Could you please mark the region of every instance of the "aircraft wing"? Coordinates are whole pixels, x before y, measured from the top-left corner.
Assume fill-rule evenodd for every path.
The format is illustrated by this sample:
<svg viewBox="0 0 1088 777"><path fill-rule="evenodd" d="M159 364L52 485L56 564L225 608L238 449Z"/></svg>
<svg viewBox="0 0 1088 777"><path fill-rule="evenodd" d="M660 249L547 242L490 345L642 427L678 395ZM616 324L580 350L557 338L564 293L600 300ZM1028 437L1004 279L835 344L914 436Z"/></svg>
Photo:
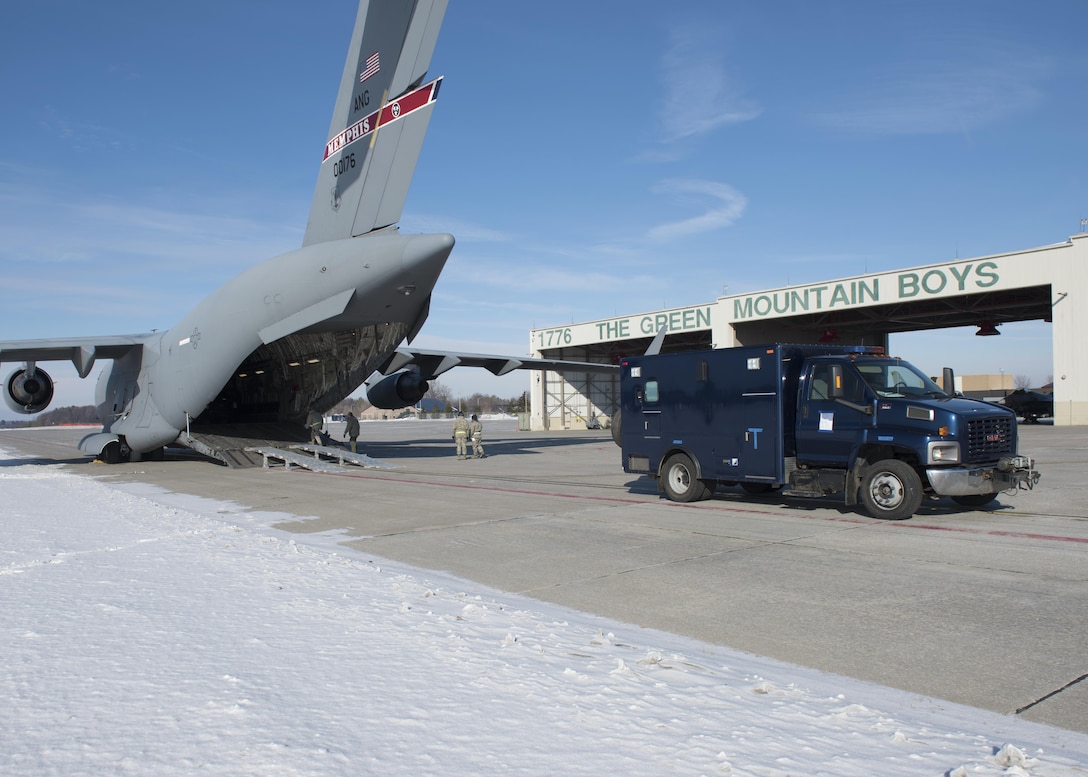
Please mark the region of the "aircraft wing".
<svg viewBox="0 0 1088 777"><path fill-rule="evenodd" d="M142 347L148 335L122 335L97 337L41 339L18 341L0 341L0 363L51 361L71 361L81 378L87 377L97 359L118 359L130 352L132 348Z"/></svg>
<svg viewBox="0 0 1088 777"><path fill-rule="evenodd" d="M390 358L378 371L385 376L409 367L417 367L424 378L429 380L457 366L482 367L498 377L517 369L542 370L561 372L587 372L605 374L618 373L619 365L612 364L480 354L457 353L401 347L396 350Z"/></svg>

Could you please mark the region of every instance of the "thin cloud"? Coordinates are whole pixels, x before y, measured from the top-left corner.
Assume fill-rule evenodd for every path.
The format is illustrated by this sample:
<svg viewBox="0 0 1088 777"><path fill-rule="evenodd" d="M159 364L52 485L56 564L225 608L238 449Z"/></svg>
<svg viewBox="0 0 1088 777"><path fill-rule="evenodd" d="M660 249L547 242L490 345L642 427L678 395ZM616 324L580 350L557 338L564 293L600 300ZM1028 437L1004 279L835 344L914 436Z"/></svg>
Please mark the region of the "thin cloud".
<svg viewBox="0 0 1088 777"><path fill-rule="evenodd" d="M969 132L1032 110L1042 102L1043 94L1039 84L1052 72L1052 65L1044 58L1020 54L993 44L966 52L961 47L954 61L946 55L925 58L878 78L863 92L855 93L845 105L813 116L817 124L852 132L885 135L912 135Z"/></svg>
<svg viewBox="0 0 1088 777"><path fill-rule="evenodd" d="M588 260L578 267L567 267L554 265L536 266L531 263L518 263L508 260L497 261L472 259L459 268L448 284L444 275L441 283L448 285L463 284L470 288L488 287L504 289L512 293L517 291L517 307L533 303L532 295L555 292L574 293L579 290L589 290L596 295L601 290L612 290L630 283L653 282L652 276L633 276L596 270L592 261ZM510 272L514 265L518 268L516 272Z"/></svg>
<svg viewBox="0 0 1088 777"><path fill-rule="evenodd" d="M501 243L509 242L514 239L512 235L471 222L453 217L437 215L413 213L407 213L399 224L403 232L409 233L418 230L429 233L451 233L460 241L471 241Z"/></svg>
<svg viewBox="0 0 1088 777"><path fill-rule="evenodd" d="M729 226L742 216L747 206L747 198L732 186L722 183L700 179L669 179L655 187L655 192L672 196L683 201L710 202L711 206L699 216L655 226L646 236L653 241L665 241L713 231Z"/></svg>
<svg viewBox="0 0 1088 777"><path fill-rule="evenodd" d="M23 266L30 264L80 264L99 261L120 273L153 268L198 267L241 267L295 248L302 239L299 230L275 222L225 216L209 212L187 212L115 200L96 199L86 196L55 204L45 193L27 190L19 197L11 196L16 187L0 185L0 201L6 205L0 218L0 233L5 237L0 249L0 272L11 261Z"/></svg>
<svg viewBox="0 0 1088 777"><path fill-rule="evenodd" d="M704 29L689 26L674 30L670 37L669 47L663 56L662 72L665 94L662 122L664 143L671 143L708 134L721 127L750 121L761 114L762 108L757 102L744 96L742 88L728 72L721 53L721 36Z"/></svg>

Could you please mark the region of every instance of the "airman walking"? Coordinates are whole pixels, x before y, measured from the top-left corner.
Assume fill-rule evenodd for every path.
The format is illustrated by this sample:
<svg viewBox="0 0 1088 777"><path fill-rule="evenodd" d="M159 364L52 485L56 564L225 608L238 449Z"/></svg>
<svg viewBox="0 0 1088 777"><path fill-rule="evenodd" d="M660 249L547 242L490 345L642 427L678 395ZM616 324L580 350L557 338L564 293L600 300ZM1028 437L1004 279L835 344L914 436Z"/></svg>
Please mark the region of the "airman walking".
<svg viewBox="0 0 1088 777"><path fill-rule="evenodd" d="M459 411L455 419L453 429L453 439L455 440L458 460L462 460L466 458L467 441L469 432L469 423L465 420L463 412Z"/></svg>
<svg viewBox="0 0 1088 777"><path fill-rule="evenodd" d="M360 431L360 425L358 419L354 416L353 412L349 411L346 418L346 423L344 435L350 442L350 449L352 453L357 453L357 441Z"/></svg>
<svg viewBox="0 0 1088 777"><path fill-rule="evenodd" d="M321 431L323 424L323 419L321 414L315 409L311 408L306 419L306 425L310 435L310 443L319 445L323 444L321 436Z"/></svg>
<svg viewBox="0 0 1088 777"><path fill-rule="evenodd" d="M479 420L477 414L471 415L471 422L469 426L469 432L472 442L473 458L486 458L482 444L482 424Z"/></svg>

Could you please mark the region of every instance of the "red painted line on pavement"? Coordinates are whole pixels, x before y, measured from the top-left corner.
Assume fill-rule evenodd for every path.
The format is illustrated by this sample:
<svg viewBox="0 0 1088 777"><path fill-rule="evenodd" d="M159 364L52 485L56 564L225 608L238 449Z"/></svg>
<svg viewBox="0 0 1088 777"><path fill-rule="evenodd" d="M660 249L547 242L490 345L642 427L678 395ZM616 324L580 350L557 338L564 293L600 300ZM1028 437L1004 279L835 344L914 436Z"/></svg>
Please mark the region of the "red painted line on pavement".
<svg viewBox="0 0 1088 777"><path fill-rule="evenodd" d="M1017 532L1002 530L992 530L963 527L954 527L936 526L924 524L898 523L893 523L889 526L911 529L919 529L969 534L1031 539L1088 544L1088 538L1041 534L1026 532Z"/></svg>
<svg viewBox="0 0 1088 777"><path fill-rule="evenodd" d="M364 477L368 480L379 480L389 482L423 485L450 488L481 490L522 495L544 496L571 499L611 502L627 504L654 504L647 501L628 498L594 496L558 493L472 484L449 483L425 480L407 480L399 478L369 474L365 475L353 473L337 473L309 473L329 475L336 477L358 478ZM300 470L291 470L295 472Z"/></svg>
<svg viewBox="0 0 1088 777"><path fill-rule="evenodd" d="M620 497L610 497L550 492L473 484L446 483L435 481L408 481L399 478L359 473L314 473L308 470L286 470L293 473L320 474L353 478L365 477L370 480L380 480L399 483L412 483L437 487L483 490L520 495L539 496L633 505L663 505L673 508L710 509L742 514L776 516L782 513L750 508L742 508L731 505L699 503L676 503L658 500L654 501ZM882 522L860 517L807 515L791 512L790 517L824 521L863 524L886 525L890 528L900 528L983 536L988 536L1083 544L1088 544L1088 538L965 527L938 526L930 524L905 522ZM35 440L39 444L65 448L72 452L71 446L45 440Z"/></svg>
<svg viewBox="0 0 1088 777"><path fill-rule="evenodd" d="M699 503L677 503L666 501L653 501L619 497L610 497L540 491L473 484L447 483L436 481L407 481L399 478L368 474L367 478L399 483L409 483L439 487L490 491L501 493L635 505L662 505L675 509L708 509L760 516L782 516L779 512L749 508L742 508L731 505ZM862 517L810 515L791 513L790 517L831 522L840 522L864 525L885 525L891 528L903 528L974 535L1088 544L1088 538L965 527L951 527L920 523L879 521ZM363 473L322 473L342 477L358 478Z"/></svg>

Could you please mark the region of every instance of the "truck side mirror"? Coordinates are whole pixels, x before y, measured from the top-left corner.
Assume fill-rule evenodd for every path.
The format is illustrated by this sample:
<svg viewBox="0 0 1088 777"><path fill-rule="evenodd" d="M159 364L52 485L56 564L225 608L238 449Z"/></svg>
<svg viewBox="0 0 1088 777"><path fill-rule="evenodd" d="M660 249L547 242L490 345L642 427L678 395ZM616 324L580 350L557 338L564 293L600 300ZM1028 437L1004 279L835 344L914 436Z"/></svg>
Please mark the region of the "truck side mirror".
<svg viewBox="0 0 1088 777"><path fill-rule="evenodd" d="M942 376L943 390L950 396L955 396L955 386L954 373L952 368L947 367L943 368Z"/></svg>
<svg viewBox="0 0 1088 777"><path fill-rule="evenodd" d="M838 364L830 364L831 380L828 389L828 395L830 399L842 399L844 396L843 381L843 370L842 365Z"/></svg>

